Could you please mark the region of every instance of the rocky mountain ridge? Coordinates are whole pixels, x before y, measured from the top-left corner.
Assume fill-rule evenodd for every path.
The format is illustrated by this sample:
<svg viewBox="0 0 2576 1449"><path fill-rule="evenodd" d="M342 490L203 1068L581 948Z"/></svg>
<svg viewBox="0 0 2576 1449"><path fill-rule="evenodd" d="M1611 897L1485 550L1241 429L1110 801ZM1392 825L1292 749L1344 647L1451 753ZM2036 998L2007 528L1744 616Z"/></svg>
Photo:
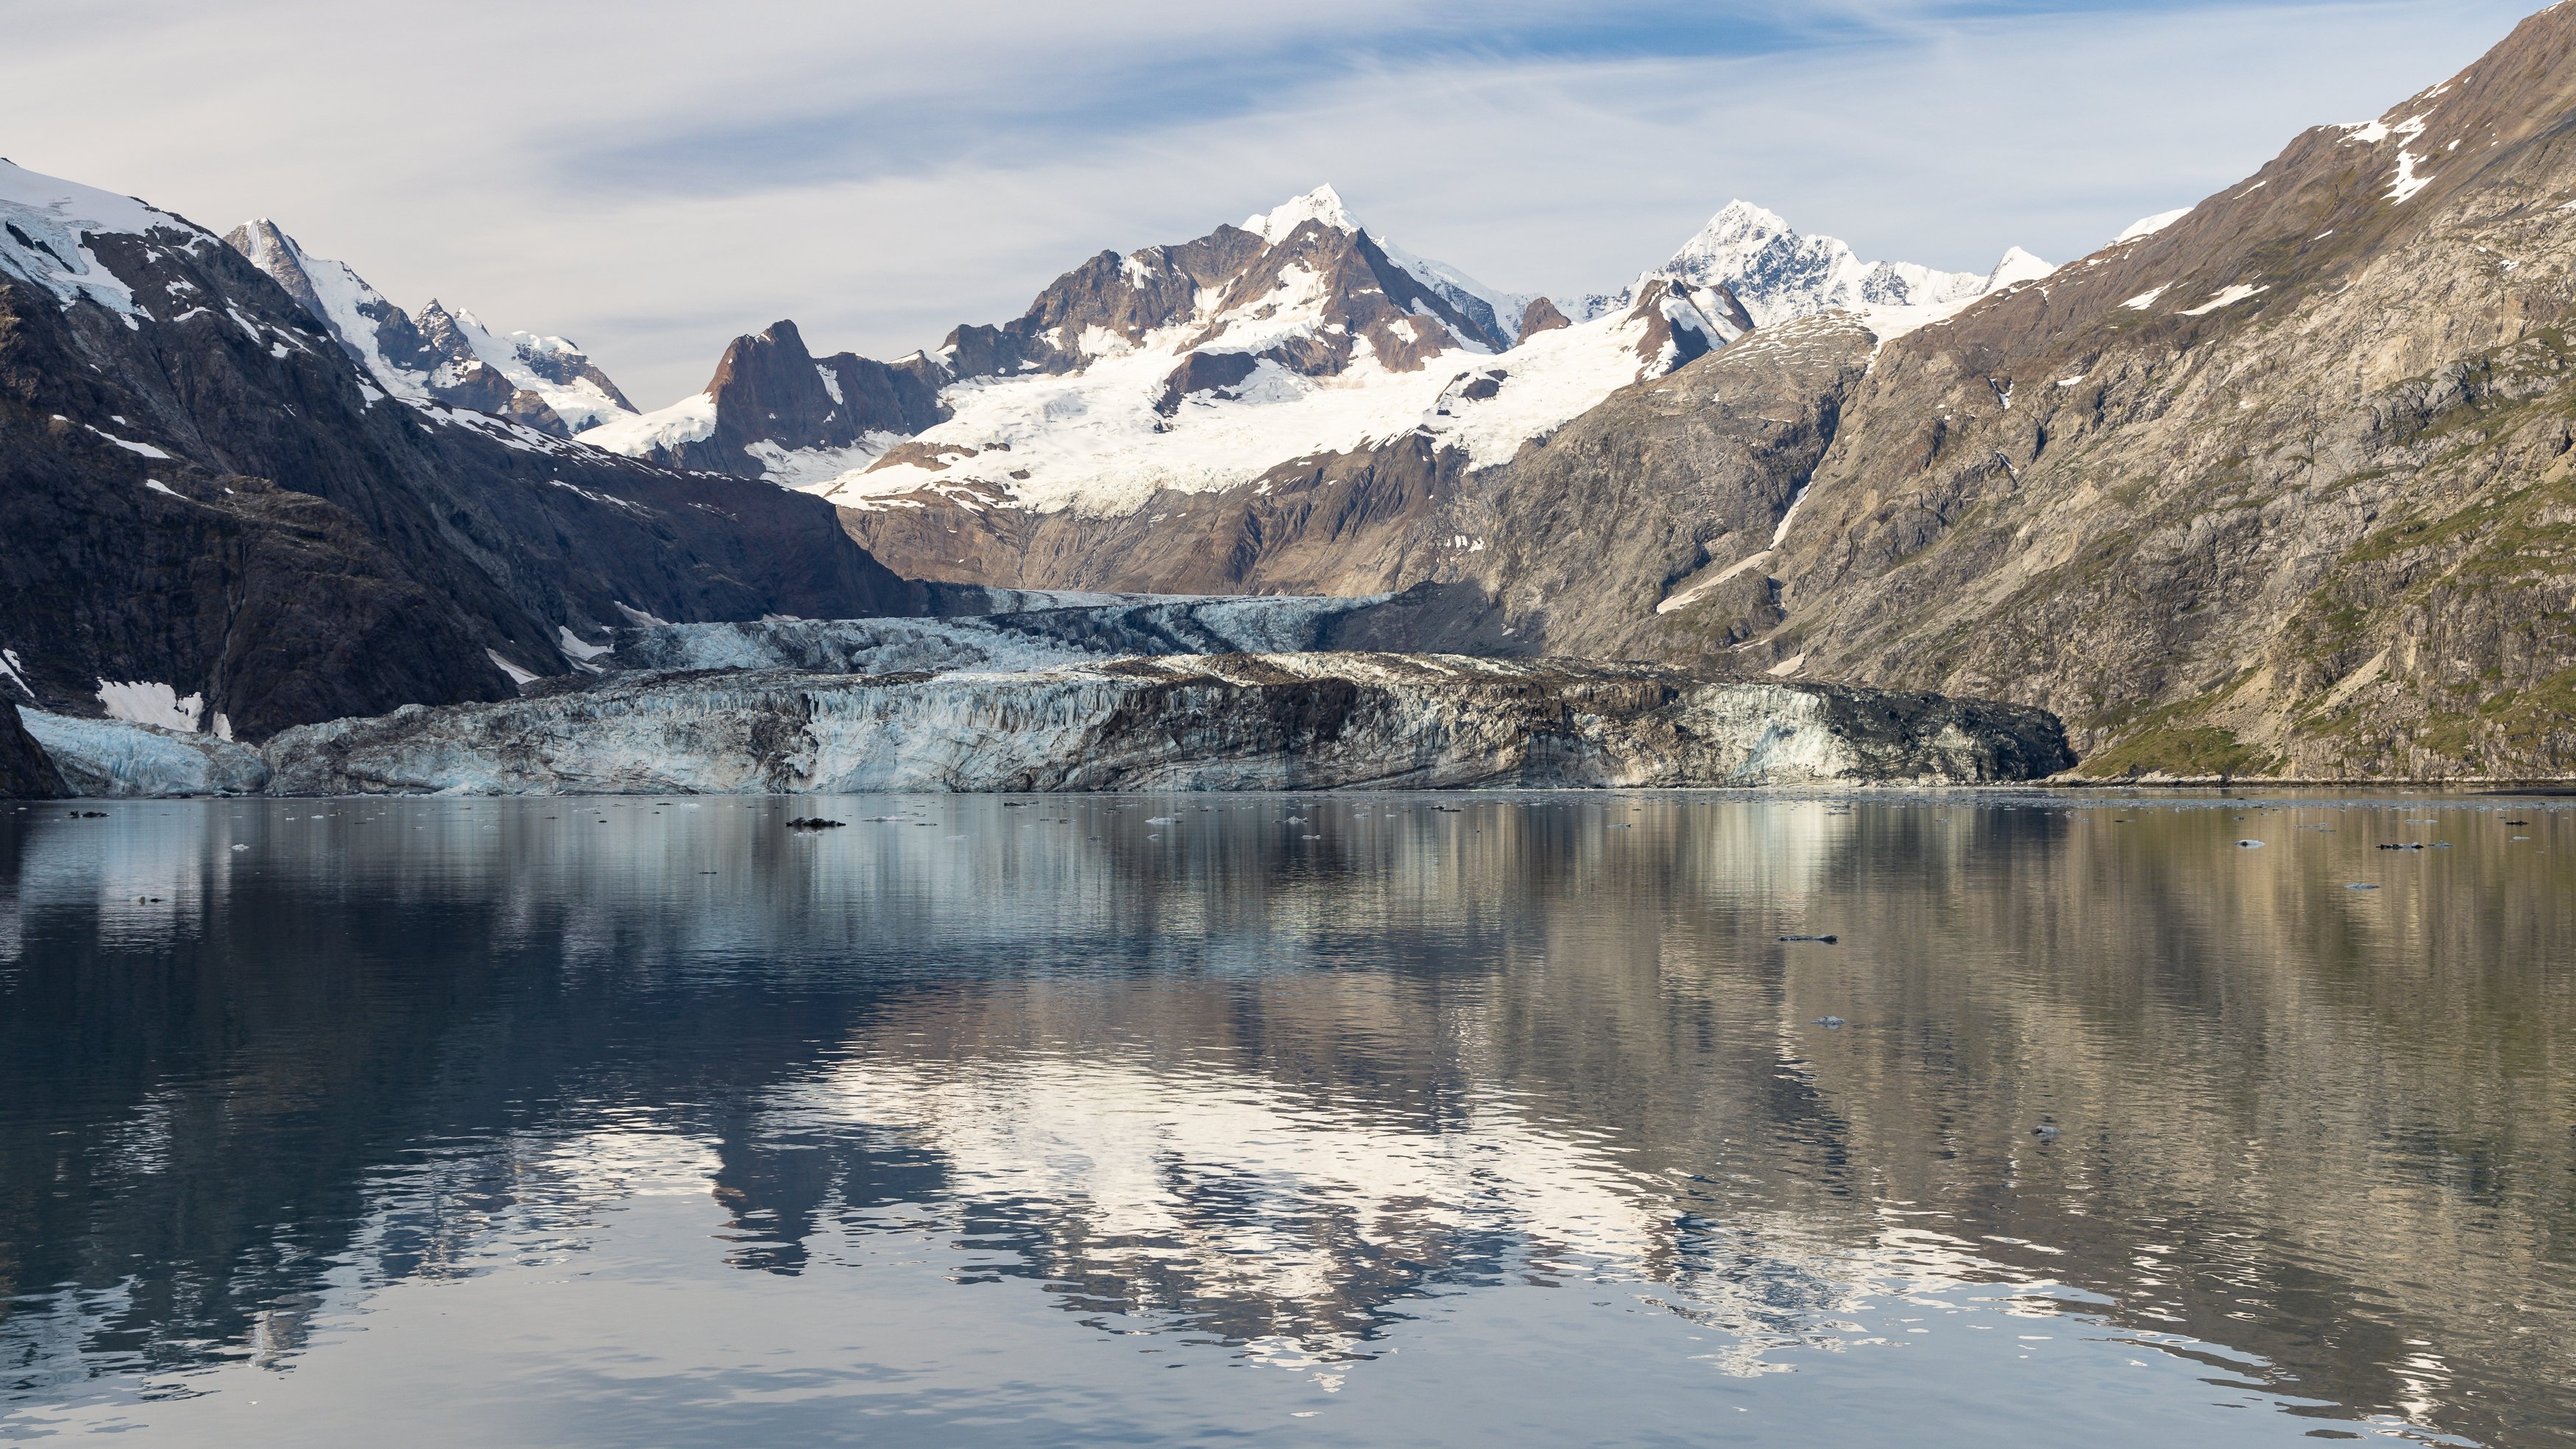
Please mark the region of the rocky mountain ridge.
<svg viewBox="0 0 2576 1449"><path fill-rule="evenodd" d="M435 299L408 317L342 262L313 257L273 222L261 217L236 227L223 239L284 288L387 393L407 401L434 401L500 416L556 436L569 436L636 410L612 381L582 351L563 338L518 332L496 337L472 312L450 310Z"/></svg>
<svg viewBox="0 0 2576 1449"><path fill-rule="evenodd" d="M574 671L604 629L642 617L699 619L918 611L924 596L846 539L822 504L757 482L655 469L479 411L389 396L294 295L211 232L137 201L0 163L0 538L0 691L47 711L141 718L254 740L294 724L427 702L510 697L522 681Z"/></svg>
<svg viewBox="0 0 2576 1449"><path fill-rule="evenodd" d="M2255 175L2056 271L2014 254L1985 278L1873 263L1740 203L1617 299L1566 303L1500 292L1380 242L1326 189L1193 242L1086 262L1016 319L891 363L812 355L791 323L736 341L708 392L675 410L610 419L575 440L384 385L325 294L342 285L282 236L243 231L310 299L185 222L136 203L0 168L0 527L34 542L6 558L0 661L20 701L248 736L409 701L500 700L598 663L619 622L1001 608L984 591L1366 596L1386 609L1329 647L1648 661L1705 678L1841 681L2042 706L2066 717L2089 774L2323 779L2576 777L2576 8L2535 14L2474 67L2364 123L2311 129ZM772 482L825 492L844 505L831 532L818 503ZM383 363L390 308L362 312ZM437 317L398 317L430 348Z"/></svg>
<svg viewBox="0 0 2576 1449"><path fill-rule="evenodd" d="M1919 325L2040 264L2016 252L1989 279L1900 264L1861 265L1840 241L1801 237L1773 215L1736 202L1680 253L1618 293L1559 307L1547 297L1503 292L1377 238L1325 187L1190 243L1098 256L1048 287L1024 316L1000 327L959 327L939 349L886 364L809 357L790 323L735 341L708 390L678 405L606 428L591 440L623 452L776 480L857 508L1121 516L1143 509L1158 490L1193 494L1252 484L1274 466L1424 433L1490 467L1630 382L1658 376L1748 332L1757 322L1734 288L1756 286L1764 317L1777 321L1847 304L1872 307L1884 326ZM902 375L903 406L863 403L843 373L856 366Z"/></svg>
<svg viewBox="0 0 2576 1449"><path fill-rule="evenodd" d="M2312 128L2253 176L2155 228L1888 346L1857 393L1778 557L1771 614L1719 610L1709 624L1757 631L1750 653L1829 677L1978 692L2044 703L2066 715L2097 774L2531 778L2576 775L2576 403L2567 326L2576 318L2576 8L2537 12L2473 67L2361 124Z"/></svg>

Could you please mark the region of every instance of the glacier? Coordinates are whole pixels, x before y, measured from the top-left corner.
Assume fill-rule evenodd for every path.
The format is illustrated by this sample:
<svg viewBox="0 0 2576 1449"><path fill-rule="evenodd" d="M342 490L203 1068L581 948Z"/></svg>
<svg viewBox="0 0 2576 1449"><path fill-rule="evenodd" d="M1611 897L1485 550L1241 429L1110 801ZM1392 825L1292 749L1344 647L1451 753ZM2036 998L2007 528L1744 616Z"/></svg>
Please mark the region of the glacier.
<svg viewBox="0 0 2576 1449"><path fill-rule="evenodd" d="M1719 679L1651 664L1379 652L1334 644L1399 635L1414 595L1339 597L1057 596L956 588L951 617L638 624L582 649L584 674L527 681L522 698L327 721L282 732L257 749L209 734L25 711L26 724L77 795L472 793L501 794L1383 789L1953 785L2038 779L2073 765L2062 725L2044 710L1780 679Z"/></svg>
<svg viewBox="0 0 2576 1449"><path fill-rule="evenodd" d="M51 759L74 796L142 798L195 795L257 794L270 783L271 773L259 751L213 734L184 731L124 720L79 718L48 713L21 705L18 712L25 729Z"/></svg>
<svg viewBox="0 0 2576 1449"><path fill-rule="evenodd" d="M1343 653L1140 657L999 672L843 674L758 670L609 675L584 688L499 703L405 708L387 716L297 727L264 747L276 794L833 793L956 791L1280 790L1951 785L2036 779L2072 764L2061 725L2042 710L1937 697L1778 681L1713 681L1653 665Z"/></svg>

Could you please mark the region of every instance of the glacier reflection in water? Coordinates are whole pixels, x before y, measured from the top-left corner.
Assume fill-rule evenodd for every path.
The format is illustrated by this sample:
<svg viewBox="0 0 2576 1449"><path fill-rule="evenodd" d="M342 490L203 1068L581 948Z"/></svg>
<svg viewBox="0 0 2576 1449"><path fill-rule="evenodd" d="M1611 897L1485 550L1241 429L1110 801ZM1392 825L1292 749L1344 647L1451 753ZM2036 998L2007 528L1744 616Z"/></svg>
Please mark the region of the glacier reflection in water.
<svg viewBox="0 0 2576 1449"><path fill-rule="evenodd" d="M2576 972L2576 820L2545 799L1533 796L126 802L91 821L38 805L0 819L0 1438L135 1428L150 1442L995 1443L1283 1441L1334 1443L2252 1443L2356 1435L2499 1444L2567 1443L2576 1420ZM783 823L818 811L853 823L816 834Z"/></svg>

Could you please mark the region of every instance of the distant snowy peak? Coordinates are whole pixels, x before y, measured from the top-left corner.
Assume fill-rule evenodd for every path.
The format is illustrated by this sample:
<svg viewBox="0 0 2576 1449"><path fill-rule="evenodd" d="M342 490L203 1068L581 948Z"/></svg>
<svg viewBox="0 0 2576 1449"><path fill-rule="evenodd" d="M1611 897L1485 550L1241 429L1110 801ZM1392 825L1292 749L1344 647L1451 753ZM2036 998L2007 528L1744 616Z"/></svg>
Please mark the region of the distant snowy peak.
<svg viewBox="0 0 2576 1449"><path fill-rule="evenodd" d="M703 392L655 412L615 419L582 435L584 441L608 450L699 469L763 475L792 484L818 472L837 474L872 461L897 440L935 425L944 417L938 390L951 379L947 370L918 351L890 365L845 352L818 359L810 354L793 322L781 320L762 332L734 340Z"/></svg>
<svg viewBox="0 0 2576 1449"><path fill-rule="evenodd" d="M175 232L191 248L206 235L193 225L132 198L33 172L0 158L0 269L46 291L66 305L85 299L133 318L138 310L132 288L90 250L86 238L99 235L147 236Z"/></svg>
<svg viewBox="0 0 2576 1449"><path fill-rule="evenodd" d="M2113 239L2112 245L2117 245L2153 235L2164 230L2191 213L2195 207L2183 207L2143 218L2132 224Z"/></svg>
<svg viewBox="0 0 2576 1449"><path fill-rule="evenodd" d="M1241 229L1261 237L1265 243L1274 245L1287 239L1303 223L1314 220L1330 230L1348 233L1358 232L1360 226L1350 215L1336 190L1326 183L1265 213L1257 213L1247 219Z"/></svg>
<svg viewBox="0 0 2576 1449"><path fill-rule="evenodd" d="M1677 251L1661 272L1697 288L1726 288L1758 326L1835 309L1861 313L1884 337L1958 310L1994 289L2048 275L2050 266L2016 247L1988 274L1944 272L1908 262L1862 262L1847 244L1833 237L1801 235L1776 213L1738 199L1723 209Z"/></svg>
<svg viewBox="0 0 2576 1449"><path fill-rule="evenodd" d="M1524 315L1539 298L1533 294L1508 293L1486 285L1453 266L1409 252L1382 235L1368 231L1369 238L1389 262L1475 323L1479 343L1505 347L1518 340ZM1329 231L1355 237L1367 230L1351 213L1334 187L1328 182L1269 211L1250 216L1240 228L1275 246L1291 238L1300 226L1311 220Z"/></svg>
<svg viewBox="0 0 2576 1449"><path fill-rule="evenodd" d="M1489 335L1507 345L1519 342L1532 307L1547 300L1535 294L1510 293L1488 286L1450 265L1409 253L1382 238L1376 239L1387 258L1445 301L1480 324Z"/></svg>
<svg viewBox="0 0 2576 1449"><path fill-rule="evenodd" d="M1193 491L1241 483L1290 458L1363 446L1418 431L1464 451L1477 466L1496 464L1622 386L1661 375L1742 337L1755 322L1728 289L1649 272L1618 298L1570 317L1546 298L1494 289L1452 266L1408 252L1366 229L1329 185L1189 242L1097 254L1045 287L1022 316L1001 324L958 326L934 352L883 364L850 355L814 359L789 322L735 340L704 391L665 410L609 423L584 439L626 454L768 479L862 508L883 508L920 489L1029 507L1114 512L1139 505L1159 487Z"/></svg>
<svg viewBox="0 0 2576 1449"><path fill-rule="evenodd" d="M2053 274L2057 268L2024 249L2017 246L2008 249L1996 268L1987 278L1978 295L2001 290L2021 283L2040 280Z"/></svg>
<svg viewBox="0 0 2576 1449"><path fill-rule="evenodd" d="M1442 356L1429 365L1398 369L1366 350L1335 374L1300 372L1294 351L1224 352L1195 349L1183 328L1151 334L1141 346L1104 355L1082 372L971 380L947 389L948 418L860 466L832 474L829 449L768 459L767 476L866 512L915 507L939 497L969 505L1121 515L1146 505L1161 489L1200 492L1246 484L1289 459L1362 449L1413 434L1464 453L1470 466L1494 466L1628 384L1663 375L1744 335L1737 324L1706 312L1688 287L1649 275L1627 307L1574 326L1560 318L1506 351Z"/></svg>
<svg viewBox="0 0 2576 1449"><path fill-rule="evenodd" d="M636 410L612 381L566 339L523 332L496 335L469 311L448 309L435 300L408 317L342 262L313 256L273 222L261 217L237 227L223 239L278 283L314 316L385 391L410 403L439 402L503 416L558 436L570 436Z"/></svg>
<svg viewBox="0 0 2576 1449"><path fill-rule="evenodd" d="M419 349L410 319L343 263L307 255L294 239L264 217L238 225L224 240L273 280L327 328L339 345L391 394L407 401L426 401L430 397L424 378L395 364L386 354L386 331L390 328L406 358Z"/></svg>

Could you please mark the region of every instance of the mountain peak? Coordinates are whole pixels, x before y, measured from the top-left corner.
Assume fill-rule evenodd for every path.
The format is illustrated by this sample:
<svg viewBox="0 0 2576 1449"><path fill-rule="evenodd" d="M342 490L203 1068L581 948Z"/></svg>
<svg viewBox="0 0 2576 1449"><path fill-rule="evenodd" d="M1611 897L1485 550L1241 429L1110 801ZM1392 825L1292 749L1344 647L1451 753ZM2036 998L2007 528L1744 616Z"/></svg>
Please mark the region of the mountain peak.
<svg viewBox="0 0 2576 1449"><path fill-rule="evenodd" d="M1733 199L1717 212L1703 228L1702 235L1746 233L1775 234L1792 230L1786 219L1779 214L1757 204L1739 198Z"/></svg>
<svg viewBox="0 0 2576 1449"><path fill-rule="evenodd" d="M2117 245L2155 234L2169 227L2197 208L2186 206L2143 218L2133 223L2113 239L2112 245Z"/></svg>
<svg viewBox="0 0 2576 1449"><path fill-rule="evenodd" d="M259 217L237 227L222 239L273 280L320 322L372 381L397 398L417 403L433 400L505 416L560 436L580 431L612 416L636 411L615 385L571 344L560 338L517 332L498 338L472 311L432 301L408 316L343 263L315 256L271 220Z"/></svg>
<svg viewBox="0 0 2576 1449"><path fill-rule="evenodd" d="M131 316L136 308L131 288L87 249L87 237L97 234L145 235L163 229L194 235L196 228L137 200L33 172L0 158L0 220L9 224L0 234L0 273L12 274L49 292L67 305L83 298Z"/></svg>
<svg viewBox="0 0 2576 1449"><path fill-rule="evenodd" d="M1801 234L1777 213L1740 199L1730 202L1678 250L1659 272L1694 289L1725 288L1759 326L1832 309L1862 313L1882 336L1895 335L1955 310L1996 287L2049 274L2049 265L2015 247L1991 274L1947 273L1908 262L1863 262L1844 241L1829 236Z"/></svg>
<svg viewBox="0 0 2576 1449"><path fill-rule="evenodd" d="M2039 280L2052 274L2056 267L2023 248L2015 246L2009 248L1987 279L1985 291L1994 291L2022 282Z"/></svg>
<svg viewBox="0 0 2576 1449"><path fill-rule="evenodd" d="M1274 244L1288 236L1303 222L1314 220L1333 230L1354 232L1360 229L1334 188L1328 182L1265 213L1257 213L1247 219L1242 228Z"/></svg>

